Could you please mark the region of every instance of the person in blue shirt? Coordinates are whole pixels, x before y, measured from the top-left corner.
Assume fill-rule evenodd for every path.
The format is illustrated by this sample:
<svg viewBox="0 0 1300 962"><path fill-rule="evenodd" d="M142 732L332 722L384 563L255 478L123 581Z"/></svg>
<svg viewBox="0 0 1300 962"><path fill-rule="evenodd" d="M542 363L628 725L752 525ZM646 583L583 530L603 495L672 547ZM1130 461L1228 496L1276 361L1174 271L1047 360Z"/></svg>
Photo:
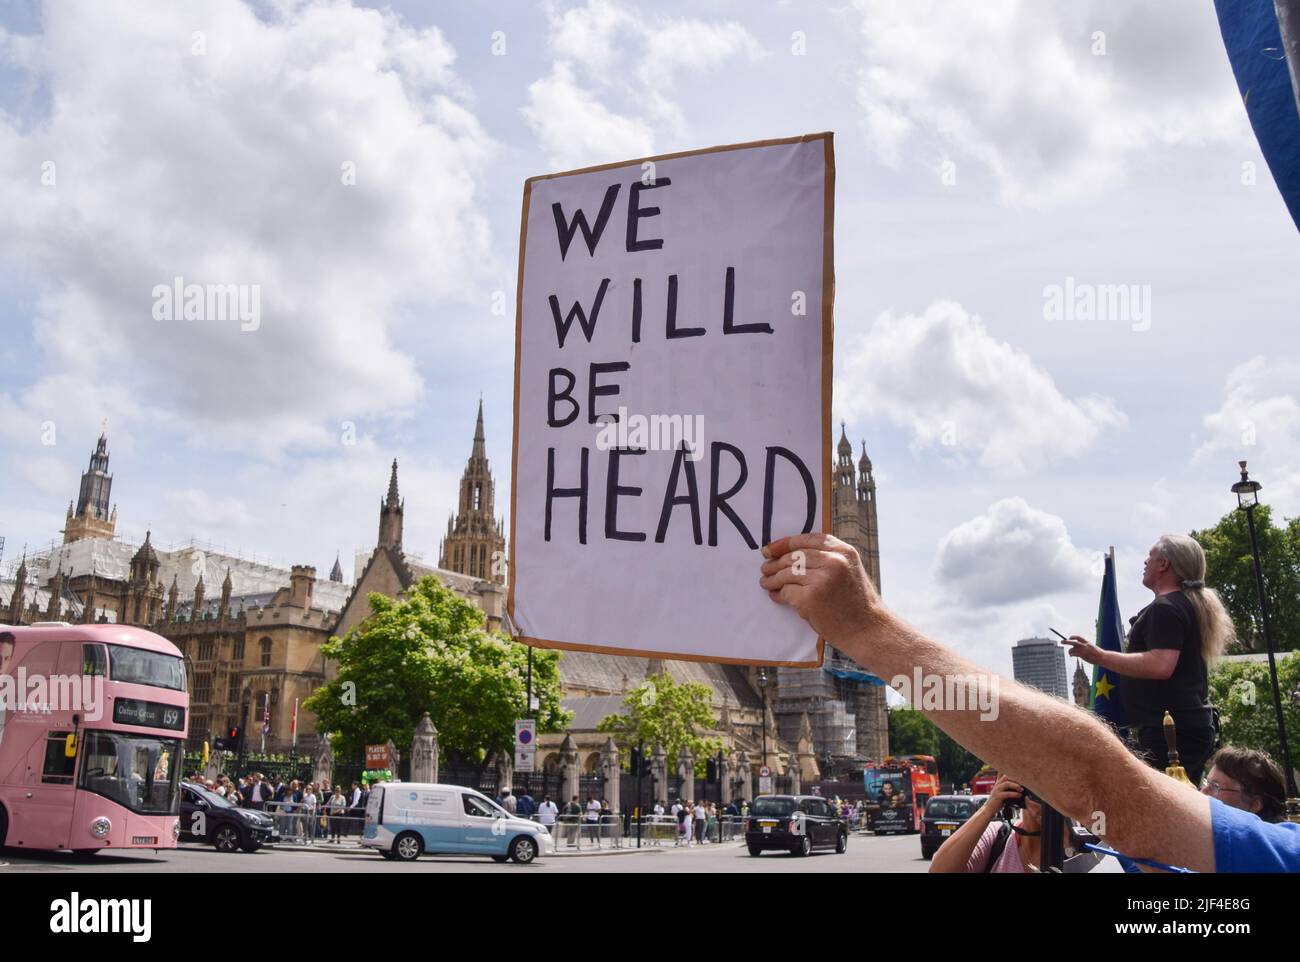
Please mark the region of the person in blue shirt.
<svg viewBox="0 0 1300 962"><path fill-rule="evenodd" d="M960 744L1014 781L1030 785L1051 806L1101 835L1108 846L1126 855L1201 872L1300 872L1300 824L1265 822L1254 814L1232 808L1144 764L1097 718L1059 699L999 677L931 639L883 606L854 547L827 534L809 533L779 539L764 547L759 584L774 602L792 607L822 638L878 676L898 686L918 675L941 680L945 689L981 685L997 694L990 709L977 698L963 698L934 709L928 699L918 708Z"/></svg>

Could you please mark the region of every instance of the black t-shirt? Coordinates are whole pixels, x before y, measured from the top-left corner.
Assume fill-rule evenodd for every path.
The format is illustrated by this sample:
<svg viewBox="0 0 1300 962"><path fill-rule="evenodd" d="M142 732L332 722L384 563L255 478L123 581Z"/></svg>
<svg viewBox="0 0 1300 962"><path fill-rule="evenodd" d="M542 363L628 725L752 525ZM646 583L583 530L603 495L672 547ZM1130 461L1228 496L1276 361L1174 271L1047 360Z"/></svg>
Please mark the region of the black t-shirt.
<svg viewBox="0 0 1300 962"><path fill-rule="evenodd" d="M1121 694L1128 723L1137 727L1162 724L1164 712L1169 711L1178 727L1199 728L1211 725L1208 697L1208 675L1206 663L1201 653L1201 637L1195 609L1182 591L1175 591L1158 597L1132 619L1127 648L1127 653L1139 653L1157 649L1174 649L1180 652L1173 674L1165 680L1122 677Z"/></svg>

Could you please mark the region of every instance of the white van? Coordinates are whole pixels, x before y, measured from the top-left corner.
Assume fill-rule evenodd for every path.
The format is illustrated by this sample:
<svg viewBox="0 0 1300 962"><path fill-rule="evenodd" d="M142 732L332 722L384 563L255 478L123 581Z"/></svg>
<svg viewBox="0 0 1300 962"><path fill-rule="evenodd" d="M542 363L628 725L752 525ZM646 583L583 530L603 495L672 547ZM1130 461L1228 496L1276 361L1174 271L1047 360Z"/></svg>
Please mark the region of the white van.
<svg viewBox="0 0 1300 962"><path fill-rule="evenodd" d="M499 863L511 859L520 864L530 863L540 855L554 853L554 843L551 835L542 825L513 815L477 791L460 786L422 783L389 782L372 785L367 806L361 844L378 850L386 858L412 862L422 854L485 854Z"/></svg>

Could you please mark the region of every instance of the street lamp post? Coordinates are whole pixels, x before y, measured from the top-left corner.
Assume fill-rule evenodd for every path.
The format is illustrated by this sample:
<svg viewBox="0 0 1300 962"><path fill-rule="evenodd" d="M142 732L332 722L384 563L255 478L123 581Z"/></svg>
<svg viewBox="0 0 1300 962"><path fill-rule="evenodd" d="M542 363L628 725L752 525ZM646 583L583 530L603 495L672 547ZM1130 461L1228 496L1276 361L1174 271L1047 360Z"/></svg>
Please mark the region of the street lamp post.
<svg viewBox="0 0 1300 962"><path fill-rule="evenodd" d="M762 717L761 721L762 731L762 750L763 756L762 767L767 767L768 763L767 732L767 701L766 690L768 683L767 673L764 667L760 667L758 682L762 698Z"/></svg>
<svg viewBox="0 0 1300 962"><path fill-rule="evenodd" d="M1288 820L1300 822L1300 799L1291 762L1284 720L1280 689L1276 666L1275 651L1270 629L1269 614L1253 512L1258 505L1258 492L1262 486L1248 477L1247 461L1239 461L1241 479L1230 488L1237 495L1239 509L1246 513L1257 590L1261 613L1261 624L1268 656L1268 661L1288 798L1286 805Z"/></svg>

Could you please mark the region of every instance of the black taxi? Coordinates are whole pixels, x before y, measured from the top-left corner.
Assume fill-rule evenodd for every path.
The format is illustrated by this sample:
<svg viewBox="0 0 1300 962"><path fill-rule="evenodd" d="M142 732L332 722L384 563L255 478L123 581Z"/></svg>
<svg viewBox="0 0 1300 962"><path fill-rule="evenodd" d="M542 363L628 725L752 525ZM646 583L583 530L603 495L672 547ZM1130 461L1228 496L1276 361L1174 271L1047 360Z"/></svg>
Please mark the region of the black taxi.
<svg viewBox="0 0 1300 962"><path fill-rule="evenodd" d="M923 859L930 859L942 844L987 801L988 795L938 795L928 801L924 813L920 838Z"/></svg>
<svg viewBox="0 0 1300 962"><path fill-rule="evenodd" d="M745 823L745 839L750 855L757 857L767 850L782 850L798 856L807 856L815 849L831 849L840 854L847 850L848 826L833 811L826 799L817 796L766 795L757 797L751 804Z"/></svg>

